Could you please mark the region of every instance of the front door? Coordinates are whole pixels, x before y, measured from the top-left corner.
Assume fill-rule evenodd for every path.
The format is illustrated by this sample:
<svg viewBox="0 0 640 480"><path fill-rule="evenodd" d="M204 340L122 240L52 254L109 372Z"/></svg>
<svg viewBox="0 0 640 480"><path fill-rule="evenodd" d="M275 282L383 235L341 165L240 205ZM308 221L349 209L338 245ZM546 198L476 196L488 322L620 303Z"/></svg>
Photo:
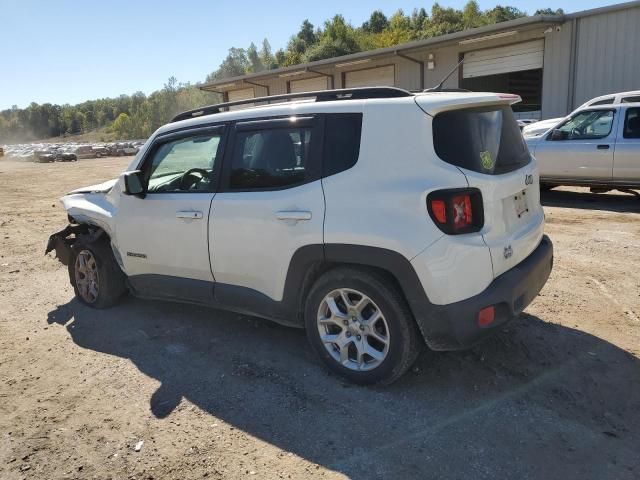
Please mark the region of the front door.
<svg viewBox="0 0 640 480"><path fill-rule="evenodd" d="M322 245L323 239L324 199L320 177L320 164L316 118L289 118L237 123L230 141L230 152L225 157L223 183L213 202L210 227L211 259L216 280L216 298L224 303L225 292L243 295L258 300L282 301L284 285L291 258L299 247L309 245Z"/></svg>
<svg viewBox="0 0 640 480"><path fill-rule="evenodd" d="M208 227L210 207L215 194L218 175L217 167L223 130L222 126L188 131L162 136L151 146L140 167L146 182L146 194L144 198L123 195L118 210L116 225L117 246L126 272L133 287L143 296L176 298L204 302L212 301L213 277L209 260Z"/></svg>
<svg viewBox="0 0 640 480"><path fill-rule="evenodd" d="M543 179L550 178L584 180L597 180L610 181L612 177L613 159L616 131L614 119L615 111L610 108L600 110L585 110L578 112L554 130L549 133L545 138L540 140L535 150L535 156L539 163L540 174Z"/></svg>

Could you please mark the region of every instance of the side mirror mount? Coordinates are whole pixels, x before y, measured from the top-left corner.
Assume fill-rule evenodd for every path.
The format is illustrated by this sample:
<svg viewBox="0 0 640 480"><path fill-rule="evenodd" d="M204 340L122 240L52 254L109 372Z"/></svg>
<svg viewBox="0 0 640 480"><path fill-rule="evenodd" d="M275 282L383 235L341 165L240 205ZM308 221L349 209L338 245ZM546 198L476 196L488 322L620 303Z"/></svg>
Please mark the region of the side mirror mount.
<svg viewBox="0 0 640 480"><path fill-rule="evenodd" d="M549 138L549 139L553 141L566 140L568 137L568 132L560 130L561 129L553 129Z"/></svg>
<svg viewBox="0 0 640 480"><path fill-rule="evenodd" d="M125 189L124 193L127 195L131 195L143 197L145 192L142 180L142 173L139 169L134 171L127 172L123 174Z"/></svg>

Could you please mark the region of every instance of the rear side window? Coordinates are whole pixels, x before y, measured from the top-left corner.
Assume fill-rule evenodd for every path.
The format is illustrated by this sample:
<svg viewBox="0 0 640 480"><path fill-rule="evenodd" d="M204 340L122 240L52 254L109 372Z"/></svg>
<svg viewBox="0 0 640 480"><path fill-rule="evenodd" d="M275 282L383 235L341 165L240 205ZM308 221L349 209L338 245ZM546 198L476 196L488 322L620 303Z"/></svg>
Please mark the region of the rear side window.
<svg viewBox="0 0 640 480"><path fill-rule="evenodd" d="M624 130L623 134L624 138L640 138L640 108L628 108L626 114L625 119Z"/></svg>
<svg viewBox="0 0 640 480"><path fill-rule="evenodd" d="M624 97L621 99L621 103L639 103L640 101L640 96L631 96L629 97Z"/></svg>
<svg viewBox="0 0 640 480"><path fill-rule="evenodd" d="M530 163L531 157L510 107L494 106L450 111L437 114L433 121L433 135L435 151L439 158L450 164L484 174L501 174L516 170Z"/></svg>
<svg viewBox="0 0 640 480"><path fill-rule="evenodd" d="M360 147L361 136L362 114L326 114L323 153L323 176L329 176L346 170L354 166L358 160Z"/></svg>
<svg viewBox="0 0 640 480"><path fill-rule="evenodd" d="M595 106L613 104L614 102L614 97L610 97L610 98L602 100L597 101L592 103L589 103L588 106Z"/></svg>

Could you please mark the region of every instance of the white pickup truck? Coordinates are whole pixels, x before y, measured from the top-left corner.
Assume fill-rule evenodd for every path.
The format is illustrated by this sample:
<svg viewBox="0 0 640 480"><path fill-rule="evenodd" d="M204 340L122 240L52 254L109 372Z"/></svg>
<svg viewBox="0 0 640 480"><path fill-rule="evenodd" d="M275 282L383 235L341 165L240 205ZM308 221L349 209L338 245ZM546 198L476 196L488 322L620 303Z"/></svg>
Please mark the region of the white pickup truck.
<svg viewBox="0 0 640 480"><path fill-rule="evenodd" d="M594 187L598 189L640 189L640 102L609 105L598 105L576 110L555 128L538 137L525 139L529 149L538 161L540 172L540 182L543 189L561 185Z"/></svg>

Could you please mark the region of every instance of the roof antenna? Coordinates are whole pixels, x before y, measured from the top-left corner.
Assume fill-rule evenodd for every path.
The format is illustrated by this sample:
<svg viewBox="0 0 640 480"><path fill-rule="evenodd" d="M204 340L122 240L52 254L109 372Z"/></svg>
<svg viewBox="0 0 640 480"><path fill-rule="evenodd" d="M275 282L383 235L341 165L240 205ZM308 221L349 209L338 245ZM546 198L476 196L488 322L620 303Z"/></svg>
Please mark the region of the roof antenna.
<svg viewBox="0 0 640 480"><path fill-rule="evenodd" d="M461 65L462 65L464 61L464 57L460 61L443 79L439 84L434 87L430 88L424 90L424 92L437 92L442 91L443 86L444 84L454 72L456 72Z"/></svg>

